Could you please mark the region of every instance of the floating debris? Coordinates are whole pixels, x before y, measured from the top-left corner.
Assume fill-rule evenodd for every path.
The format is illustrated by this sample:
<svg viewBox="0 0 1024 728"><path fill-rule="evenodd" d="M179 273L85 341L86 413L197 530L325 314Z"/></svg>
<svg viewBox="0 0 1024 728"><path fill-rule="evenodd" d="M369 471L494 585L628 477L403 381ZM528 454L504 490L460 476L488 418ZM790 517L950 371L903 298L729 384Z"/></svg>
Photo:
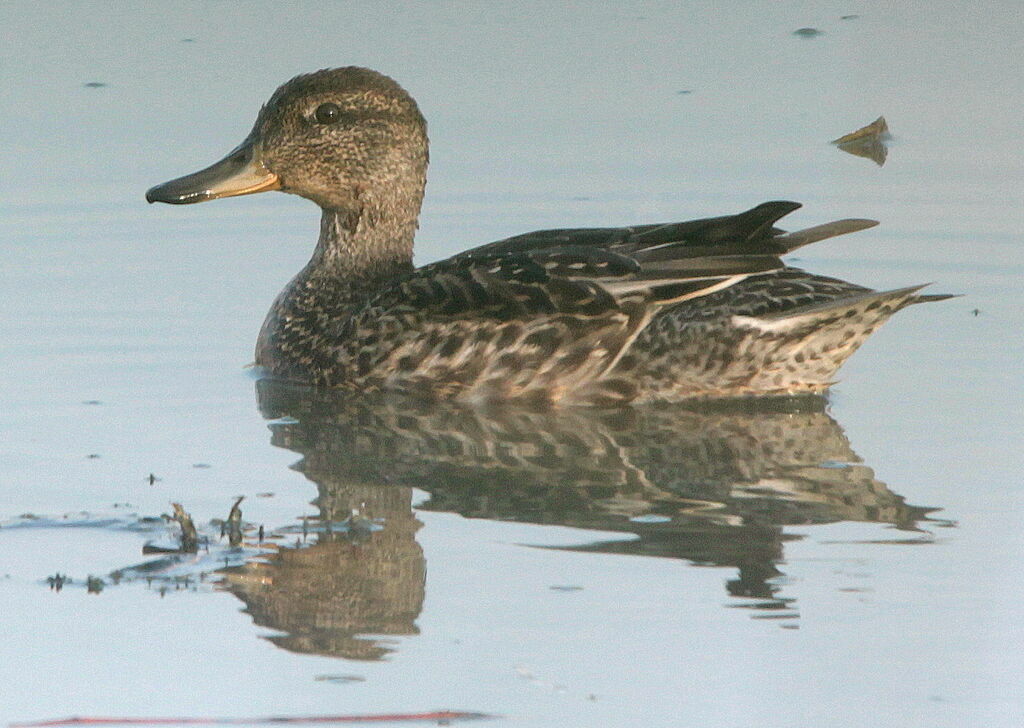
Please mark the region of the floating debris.
<svg viewBox="0 0 1024 728"><path fill-rule="evenodd" d="M191 466L196 469L208 469L212 466L206 463L195 463Z"/></svg>
<svg viewBox="0 0 1024 728"><path fill-rule="evenodd" d="M201 588L217 588L210 576L223 570L243 566L247 561L277 550L276 544L257 546L246 541L235 547L216 540L216 530L222 523L214 519L205 527L192 519L180 506L177 515L143 516L125 510L133 507L128 503L114 503L112 514L68 513L53 516L32 515L0 521L0 532L10 529L98 529L108 532L132 534L147 539L142 543L143 562L123 567L107 573L92 573L89 577L61 572L40 579L38 583L56 591L71 588L97 593L126 584L143 582L154 592L161 596L180 591L196 591ZM242 522L238 513L239 532L244 534L256 528ZM271 531L265 535L272 540L278 537Z"/></svg>
<svg viewBox="0 0 1024 728"><path fill-rule="evenodd" d="M891 138L885 117L881 116L873 122L831 142L841 150L852 155L870 159L880 166L884 165L887 158L887 146L885 142Z"/></svg>
<svg viewBox="0 0 1024 728"><path fill-rule="evenodd" d="M86 456L87 459L98 459L101 457L100 455L95 453L91 453Z"/></svg>
<svg viewBox="0 0 1024 728"><path fill-rule="evenodd" d="M550 590L565 592L583 591L583 587L576 585L553 585L549 586Z"/></svg>
<svg viewBox="0 0 1024 728"><path fill-rule="evenodd" d="M222 526L222 538L226 531L229 541L230 546L235 547L239 546L242 542L243 537L242 522L242 517L240 507L240 503L244 500L244 496L239 496L230 510L228 518Z"/></svg>
<svg viewBox="0 0 1024 728"><path fill-rule="evenodd" d="M842 20L851 20L860 18L860 15L856 14L847 14L849 15L844 15L840 16L841 21Z"/></svg>
<svg viewBox="0 0 1024 728"><path fill-rule="evenodd" d="M182 41L180 42L187 43L193 43L197 41L193 38L184 38L180 40Z"/></svg>
<svg viewBox="0 0 1024 728"><path fill-rule="evenodd" d="M196 553L198 550L198 535L191 516L183 508L179 503L172 503L174 514L171 519L178 522L181 528L180 545L180 551L186 553Z"/></svg>
<svg viewBox="0 0 1024 728"><path fill-rule="evenodd" d="M824 31L815 28L805 27L793 31L793 35L803 38L815 38L824 34Z"/></svg>
<svg viewBox="0 0 1024 728"><path fill-rule="evenodd" d="M97 400L87 400L82 402L83 405L88 405L92 406L101 405L102 403L101 401Z"/></svg>
<svg viewBox="0 0 1024 728"><path fill-rule="evenodd" d="M84 87L89 88L103 88L108 86L107 83L95 81L90 81L92 82L87 82L83 84Z"/></svg>
<svg viewBox="0 0 1024 728"><path fill-rule="evenodd" d="M677 95L689 95L693 93L693 89L682 89L677 91Z"/></svg>
<svg viewBox="0 0 1024 728"><path fill-rule="evenodd" d="M151 472L146 479L151 486L163 479L156 476Z"/></svg>
<svg viewBox="0 0 1024 728"><path fill-rule="evenodd" d="M891 138L885 117L881 116L869 124L839 138L832 141L835 144L844 144L859 140L868 137L872 137Z"/></svg>
<svg viewBox="0 0 1024 728"><path fill-rule="evenodd" d="M52 591L60 592L66 583L72 583L72 579L65 574L60 574L59 572L51 576L47 577L46 581Z"/></svg>

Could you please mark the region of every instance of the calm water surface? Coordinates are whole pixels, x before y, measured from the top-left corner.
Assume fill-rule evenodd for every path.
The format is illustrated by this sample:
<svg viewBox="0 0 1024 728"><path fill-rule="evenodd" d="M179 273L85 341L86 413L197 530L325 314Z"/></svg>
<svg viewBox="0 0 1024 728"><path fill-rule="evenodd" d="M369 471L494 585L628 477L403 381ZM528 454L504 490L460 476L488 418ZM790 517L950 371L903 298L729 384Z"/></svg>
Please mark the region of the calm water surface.
<svg viewBox="0 0 1024 728"><path fill-rule="evenodd" d="M444 708L490 713L508 725L1018 726L1024 721L1024 640L1021 629L1024 324L1024 165L1019 145L1023 46L1017 3L939 4L915 13L861 2L711 4L488 5L456 2L405 6L185 3L124 8L7 3L0 7L3 146L0 191L0 595L0 722L78 715L230 717L420 711ZM785 221L795 228L851 215L881 219L881 227L800 250L799 266L879 288L935 281L934 290L964 297L902 312L851 360L830 396L750 405L593 412L475 412L388 399L356 401L256 380L245 367L270 300L311 253L318 211L301 199L269 194L183 209L144 205L145 188L216 160L245 136L261 103L278 84L299 72L352 63L390 73L416 96L431 126L432 164L416 256L423 263L526 229L664 221L739 211L767 199L801 199L807 206ZM883 166L827 144L883 114L893 133ZM161 519L175 501L192 514L204 545L198 554L142 553L145 544L174 548L178 527ZM245 534L238 548L221 537L221 523L239 495Z"/></svg>

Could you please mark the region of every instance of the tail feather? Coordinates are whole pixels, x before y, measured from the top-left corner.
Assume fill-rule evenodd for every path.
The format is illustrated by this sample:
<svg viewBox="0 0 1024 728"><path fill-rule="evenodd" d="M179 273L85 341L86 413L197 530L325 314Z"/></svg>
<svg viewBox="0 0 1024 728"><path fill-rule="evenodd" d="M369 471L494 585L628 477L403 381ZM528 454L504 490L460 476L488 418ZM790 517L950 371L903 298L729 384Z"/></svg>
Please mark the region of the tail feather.
<svg viewBox="0 0 1024 728"><path fill-rule="evenodd" d="M963 294L922 294L914 297L908 301L906 305L911 305L921 303L937 302L954 298L959 298Z"/></svg>
<svg viewBox="0 0 1024 728"><path fill-rule="evenodd" d="M867 219L844 219L835 221L778 236L772 241L784 246L786 254L796 249L818 241L870 228L879 225L878 221Z"/></svg>

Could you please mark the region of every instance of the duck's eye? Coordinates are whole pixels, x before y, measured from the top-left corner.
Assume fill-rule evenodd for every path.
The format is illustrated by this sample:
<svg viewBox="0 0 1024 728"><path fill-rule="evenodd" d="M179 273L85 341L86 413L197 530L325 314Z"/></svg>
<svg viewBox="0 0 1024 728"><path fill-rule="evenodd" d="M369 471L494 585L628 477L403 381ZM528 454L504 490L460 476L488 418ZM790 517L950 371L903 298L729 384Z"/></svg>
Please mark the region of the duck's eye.
<svg viewBox="0 0 1024 728"><path fill-rule="evenodd" d="M337 104L330 102L321 104L317 107L314 113L314 120L320 124L332 124L338 121L341 115L341 111Z"/></svg>

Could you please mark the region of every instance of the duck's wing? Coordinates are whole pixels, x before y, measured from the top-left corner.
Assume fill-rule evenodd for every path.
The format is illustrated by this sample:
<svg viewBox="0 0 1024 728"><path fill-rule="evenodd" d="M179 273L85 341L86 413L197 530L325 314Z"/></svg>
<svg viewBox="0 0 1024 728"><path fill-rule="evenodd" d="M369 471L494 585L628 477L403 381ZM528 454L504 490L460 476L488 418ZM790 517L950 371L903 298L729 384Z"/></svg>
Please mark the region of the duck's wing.
<svg viewBox="0 0 1024 728"><path fill-rule="evenodd" d="M697 297L720 290L747 277L784 268L780 256L787 250L782 232L773 227L774 222L799 206L798 202L770 202L734 216L659 225L596 229L570 229L539 231L497 241L417 269L376 296L370 304L379 314L392 310L414 311L434 317L466 317L508 320L559 314L597 315L633 304L656 306Z"/></svg>
<svg viewBox="0 0 1024 728"><path fill-rule="evenodd" d="M648 259L664 259L668 257L684 257L691 258L744 255L783 255L803 245L877 225L877 221L864 219L844 219L790 233L773 227L777 221L803 205L790 201L770 201L738 214L680 222L612 228L557 229L534 231L490 243L456 255L451 260L482 258L516 252L538 251L566 245L605 249L627 255L640 255ZM662 250L660 257L647 255L655 250Z"/></svg>
<svg viewBox="0 0 1024 728"><path fill-rule="evenodd" d="M761 204L741 214L674 223L615 228L559 229L537 231L500 240L459 254L423 270L424 275L479 268L510 282L559 288L563 281L595 286L617 300L642 298L655 305L687 300L722 290L748 277L784 268L780 256L809 243L874 226L877 221L860 219L840 220L788 234L773 226L780 218L802 206L796 202L776 201Z"/></svg>
<svg viewBox="0 0 1024 728"><path fill-rule="evenodd" d="M692 297L707 289L718 290L724 281L783 267L779 256L786 249L773 241L782 233L772 226L780 217L799 207L798 203L772 201L738 215L676 223L615 228L557 229L531 232L481 246L421 270L425 273L448 273L459 270L476 269L511 283L560 289L565 281L600 291L599 299L647 298L653 303Z"/></svg>

